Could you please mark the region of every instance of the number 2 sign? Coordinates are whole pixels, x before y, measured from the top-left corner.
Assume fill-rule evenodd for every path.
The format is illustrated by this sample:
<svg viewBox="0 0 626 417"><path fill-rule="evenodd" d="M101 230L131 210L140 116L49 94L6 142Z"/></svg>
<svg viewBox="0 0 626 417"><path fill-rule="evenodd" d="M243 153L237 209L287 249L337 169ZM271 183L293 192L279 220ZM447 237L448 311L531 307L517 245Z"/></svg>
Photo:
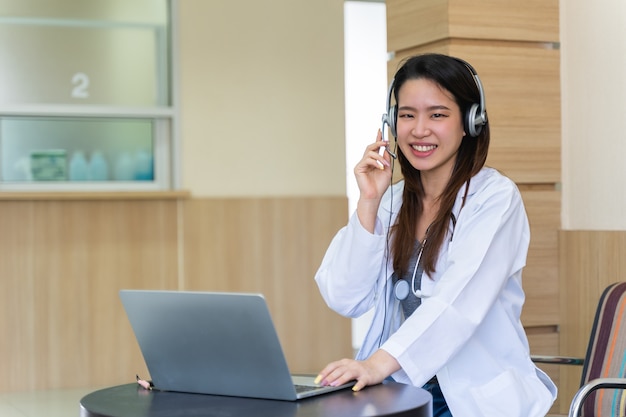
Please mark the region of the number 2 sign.
<svg viewBox="0 0 626 417"><path fill-rule="evenodd" d="M72 80L72 84L74 87L72 88L71 95L72 98L77 98L81 99L89 97L89 89L88 91L90 81L88 75L82 72L78 72L73 75Z"/></svg>

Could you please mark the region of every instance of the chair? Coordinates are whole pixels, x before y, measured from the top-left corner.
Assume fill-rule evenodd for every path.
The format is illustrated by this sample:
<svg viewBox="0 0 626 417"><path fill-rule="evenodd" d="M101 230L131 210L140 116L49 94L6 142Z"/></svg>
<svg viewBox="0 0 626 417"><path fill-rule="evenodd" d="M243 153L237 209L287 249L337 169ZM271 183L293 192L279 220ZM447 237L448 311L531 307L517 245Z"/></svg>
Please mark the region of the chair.
<svg viewBox="0 0 626 417"><path fill-rule="evenodd" d="M577 391L570 405L568 417L609 417L626 416L626 358L626 282L618 282L610 285L604 290L600 298L596 312L586 354L584 359L569 357L532 355L533 362L542 363L583 366L581 382L581 388Z"/></svg>

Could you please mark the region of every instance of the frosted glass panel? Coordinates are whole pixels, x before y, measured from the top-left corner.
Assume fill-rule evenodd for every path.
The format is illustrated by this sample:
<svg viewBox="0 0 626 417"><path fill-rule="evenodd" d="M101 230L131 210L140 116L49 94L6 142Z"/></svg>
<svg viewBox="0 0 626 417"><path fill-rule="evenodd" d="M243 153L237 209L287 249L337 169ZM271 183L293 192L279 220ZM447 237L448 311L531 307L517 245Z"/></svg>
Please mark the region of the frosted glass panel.
<svg viewBox="0 0 626 417"><path fill-rule="evenodd" d="M172 187L172 151L175 140L172 135L176 114L170 94L176 87L171 78L171 57L176 46L171 43L171 5L169 0L0 0L0 191L99 191L162 190Z"/></svg>
<svg viewBox="0 0 626 417"><path fill-rule="evenodd" d="M0 0L0 60L2 67L0 74L0 104L91 104L115 106L169 106L168 76L169 30L166 1L138 2L144 5L145 15L141 16L135 0L122 2L108 0L88 3L82 0L13 1Z"/></svg>
<svg viewBox="0 0 626 417"><path fill-rule="evenodd" d="M0 16L40 17L44 18L71 19L104 20L119 22L150 23L166 23L168 12L165 0L97 0L93 1L79 0L0 0Z"/></svg>
<svg viewBox="0 0 626 417"><path fill-rule="evenodd" d="M0 121L0 131L2 182L36 181L154 181L154 175L154 122L148 119L63 118L3 117Z"/></svg>

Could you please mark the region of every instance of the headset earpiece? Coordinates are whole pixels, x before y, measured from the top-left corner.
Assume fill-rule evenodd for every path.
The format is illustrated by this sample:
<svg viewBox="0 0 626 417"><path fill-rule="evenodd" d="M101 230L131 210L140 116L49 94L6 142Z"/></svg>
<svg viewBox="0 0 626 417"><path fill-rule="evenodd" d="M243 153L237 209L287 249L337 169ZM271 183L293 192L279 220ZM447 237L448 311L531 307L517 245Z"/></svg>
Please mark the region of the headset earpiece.
<svg viewBox="0 0 626 417"><path fill-rule="evenodd" d="M454 58L459 62L465 66L470 72L476 84L479 93L480 103L476 103L472 104L465 115L464 126L466 133L471 137L477 137L481 132L483 127L487 122L487 117L485 103L485 97L483 87L479 77L474 68L467 62L458 58Z"/></svg>
<svg viewBox="0 0 626 417"><path fill-rule="evenodd" d="M464 122L465 131L471 137L477 137L482 130L483 123L480 122L479 115L477 118L477 113L479 109L479 104L473 104L467 112Z"/></svg>

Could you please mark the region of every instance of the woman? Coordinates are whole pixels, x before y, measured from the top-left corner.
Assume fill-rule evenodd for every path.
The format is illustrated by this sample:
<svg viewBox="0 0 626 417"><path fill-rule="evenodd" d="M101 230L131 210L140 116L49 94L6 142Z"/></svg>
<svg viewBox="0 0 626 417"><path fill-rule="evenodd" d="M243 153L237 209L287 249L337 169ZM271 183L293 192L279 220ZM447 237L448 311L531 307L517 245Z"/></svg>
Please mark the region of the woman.
<svg viewBox="0 0 626 417"><path fill-rule="evenodd" d="M318 383L335 386L355 379L354 391L390 378L396 381L426 388L433 394L434 416L517 416L522 417L545 416L556 396L556 388L548 376L536 367L530 359L528 343L520 318L524 297L521 278L529 242L529 226L520 193L512 181L493 169L485 167L490 137L480 80L472 67L461 59L435 54L425 54L407 59L395 75L388 104L388 123L395 138L397 157L404 179L392 186L392 152L379 152L386 144L379 130L377 141L367 147L363 157L354 170L360 194L355 213L332 241L316 275L316 281L327 304L340 314L355 318L374 308L374 318L356 359L345 359L330 363L318 374ZM390 107L392 91L397 106Z"/></svg>

